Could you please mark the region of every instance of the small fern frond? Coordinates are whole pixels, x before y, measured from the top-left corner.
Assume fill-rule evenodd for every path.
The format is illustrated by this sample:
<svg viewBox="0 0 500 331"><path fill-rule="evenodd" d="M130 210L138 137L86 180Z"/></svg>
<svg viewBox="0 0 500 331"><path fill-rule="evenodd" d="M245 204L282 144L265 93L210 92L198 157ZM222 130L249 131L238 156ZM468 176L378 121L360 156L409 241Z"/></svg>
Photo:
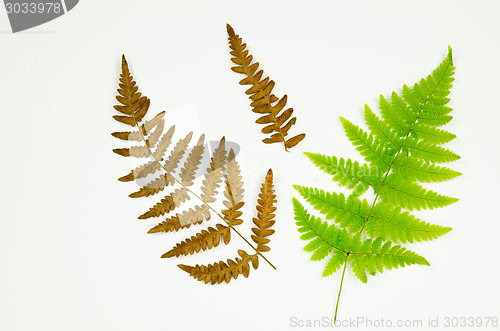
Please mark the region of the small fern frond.
<svg viewBox="0 0 500 331"><path fill-rule="evenodd" d="M288 133L290 129L296 122L296 117L292 117L293 112L293 108L285 108L287 101L287 94L280 99L272 93L275 83L267 77L262 79L263 74L263 70L259 70L259 62L252 63L253 58L246 49L246 44L242 43L242 39L236 34L231 26L227 23L227 30L229 38L230 53L232 56L231 61L237 65L231 68L234 72L246 75L246 78L240 81L240 85L252 85L245 93L250 95L252 111L262 116L255 123L267 125L261 131L265 134L271 134L271 136L262 140L265 144L278 143L283 143L286 150L295 146L306 137L303 133L287 139Z"/></svg>
<svg viewBox="0 0 500 331"><path fill-rule="evenodd" d="M248 255L244 250L238 250L238 254L240 257L234 260L228 259L226 263L222 261L207 266L199 265L193 266L195 267L180 264L178 267L189 274L194 278L207 284L213 284L211 285L219 284L223 282L229 283L231 279L237 279L239 275L243 275L246 279L250 273L250 262L255 270L258 268L258 259L257 255Z"/></svg>
<svg viewBox="0 0 500 331"><path fill-rule="evenodd" d="M277 201L274 193L273 180L273 174L270 168L262 185L256 207L257 211L257 218L253 218L253 222L255 226L252 230L254 234L251 237L253 241L257 244L257 250L261 252L266 252L270 250L269 246L266 245L271 241L267 237L271 236L276 230L270 229L275 223L275 215L276 207L273 206Z"/></svg>

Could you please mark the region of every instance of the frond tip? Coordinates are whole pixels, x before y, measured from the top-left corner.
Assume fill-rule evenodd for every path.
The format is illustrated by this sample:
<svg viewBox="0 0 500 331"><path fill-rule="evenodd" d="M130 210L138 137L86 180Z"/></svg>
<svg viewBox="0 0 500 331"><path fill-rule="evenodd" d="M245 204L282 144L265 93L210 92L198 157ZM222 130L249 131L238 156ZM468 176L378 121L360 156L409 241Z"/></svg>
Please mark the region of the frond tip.
<svg viewBox="0 0 500 331"><path fill-rule="evenodd" d="M292 117L293 112L293 108L286 108L287 98L286 94L280 99L272 93L275 83L267 77L262 79L263 74L263 70L258 70L259 66L258 62L252 63L253 57L246 48L246 44L242 43L242 39L236 34L231 26L227 24L227 29L232 58L231 61L237 65L231 68L236 73L244 74L247 77L240 81L240 85L252 85L245 93L250 95L252 111L262 116L256 120L256 123L266 125L261 131L265 134L270 134L271 136L262 140L265 144L278 143L283 143L284 147L286 151L295 146L305 138L305 134L302 133L292 137L287 138L289 130L296 122L296 117Z"/></svg>

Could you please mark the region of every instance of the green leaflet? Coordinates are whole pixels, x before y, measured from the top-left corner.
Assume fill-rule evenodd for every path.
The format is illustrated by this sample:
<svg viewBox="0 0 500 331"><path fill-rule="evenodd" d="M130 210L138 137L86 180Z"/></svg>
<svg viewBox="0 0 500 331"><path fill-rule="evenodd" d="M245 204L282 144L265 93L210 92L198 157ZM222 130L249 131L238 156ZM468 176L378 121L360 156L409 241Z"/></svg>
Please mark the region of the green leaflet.
<svg viewBox="0 0 500 331"><path fill-rule="evenodd" d="M381 197L383 201L395 206L400 206L409 210L432 209L446 206L459 200L457 199L442 195L430 190L425 189L418 184L411 182L393 174L389 174L386 178L376 189L376 193Z"/></svg>
<svg viewBox="0 0 500 331"><path fill-rule="evenodd" d="M441 145L456 139L455 135L439 127L450 123L452 109L448 106L454 71L451 47L447 56L432 73L411 86L404 85L400 94L393 92L389 98L380 95L379 105L380 115L365 104L364 117L367 130L340 116L340 120L347 137L367 163L313 153L304 153L320 170L332 175L332 179L353 192L347 196L342 193L328 192L317 188L293 185L300 195L330 223L310 214L298 199L293 199L296 223L302 239L308 241L304 250L312 253L311 261L327 260L323 275L328 276L343 268L341 289L346 267L350 268L358 279L367 283L367 275L374 275L383 271L414 264L430 265L426 259L398 244L435 240L452 229L420 220L409 212L415 210L441 208L459 200L430 190L423 187L418 183L433 183L447 181L462 174L454 170L438 164L456 161L461 157ZM369 201L362 196L369 190L375 195Z"/></svg>
<svg viewBox="0 0 500 331"><path fill-rule="evenodd" d="M461 175L461 173L445 167L440 167L428 162L426 162L414 156L400 154L394 161L393 170L395 174L406 180L422 182L432 182L445 181Z"/></svg>
<svg viewBox="0 0 500 331"><path fill-rule="evenodd" d="M344 194L331 193L315 188L311 188L295 185L294 187L307 201L323 214L327 220L334 220L343 228L347 227L353 232L360 231L363 227L366 219L369 215L369 211L370 207L366 199L362 201L358 198L354 196L350 196L346 199Z"/></svg>
<svg viewBox="0 0 500 331"><path fill-rule="evenodd" d="M379 175L378 167L372 167L366 164L360 164L356 161L346 160L343 158L338 159L334 156L326 156L319 154L305 152L305 155L319 168L328 174L333 175L333 180L338 182L340 186L345 186L349 189L353 189L353 194L360 195L367 191L370 187L379 184L382 179Z"/></svg>
<svg viewBox="0 0 500 331"><path fill-rule="evenodd" d="M382 273L384 268L389 270L396 268L414 264L429 265L428 261L424 258L415 253L410 251L403 247L398 245L394 245L390 242L384 242L382 238L370 239L362 240L360 234L353 235L345 229L340 229L334 225L330 225L319 218L309 215L297 199L293 200L296 223L299 228L302 240L310 240L303 250L313 253L311 260L316 261L322 260L331 254L331 256L324 271L323 276L327 276L339 269L346 260L351 266L356 276L363 282L367 282L366 272L374 276L378 272Z"/></svg>

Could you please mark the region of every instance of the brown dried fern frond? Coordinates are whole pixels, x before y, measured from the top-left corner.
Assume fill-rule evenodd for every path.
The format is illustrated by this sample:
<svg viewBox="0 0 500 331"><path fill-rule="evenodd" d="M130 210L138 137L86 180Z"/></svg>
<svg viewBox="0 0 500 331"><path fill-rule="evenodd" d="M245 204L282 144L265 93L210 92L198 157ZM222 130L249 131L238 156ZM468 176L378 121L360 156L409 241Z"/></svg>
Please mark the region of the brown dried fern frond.
<svg viewBox="0 0 500 331"><path fill-rule="evenodd" d="M170 251L162 255L162 258L178 257L196 253L217 247L220 243L229 244L233 233L240 237L256 252L252 256L239 250L240 258L216 263L207 267L196 267L180 266L184 270L191 272L199 279L213 284L231 280L241 274L248 277L250 261L255 269L258 265L258 259L262 258L274 268L272 264L263 256L264 248L269 241L266 237L270 234L268 229L273 223L272 205L274 197L272 187L272 172L269 172L258 200L259 220L264 218L267 223L255 223L259 229L253 229L254 235L259 237L256 248L234 228L242 223L243 185L240 169L233 150L226 152L224 136L210 158L210 165L204 172L199 195L194 192L196 175L205 153L204 135L200 136L181 167L181 162L187 153L189 144L193 136L192 131L185 137L174 142L175 126L171 126L165 133L164 111L147 121L143 120L150 106L150 100L138 91L138 87L130 73L127 62L123 56L117 100L120 104L113 107L122 114L113 116L118 121L133 127L132 131L115 132L111 134L118 139L143 143L132 147L113 149L116 154L127 157L150 158L144 163L134 169L128 174L119 178L120 181L130 181L152 175L151 180L129 195L133 198L144 198L158 195L170 188L148 211L139 216L139 220L163 216L177 210L176 214L170 216L149 230L148 233L173 232L188 228L194 224L198 225L211 218L212 212L224 222L208 228L176 244ZM224 210L219 212L210 205L217 201L218 190L224 182ZM201 204L180 212L182 203L192 198L199 200Z"/></svg>
<svg viewBox="0 0 500 331"><path fill-rule="evenodd" d="M292 117L293 112L293 108L285 108L287 101L287 96L286 94L280 99L272 93L275 82L268 77L262 78L263 74L263 70L259 70L259 62L253 62L253 57L246 48L246 44L243 43L241 38L236 34L231 26L227 23L227 30L229 37L230 54L232 55L231 61L237 65L230 68L235 72L246 75L244 79L239 82L242 85L252 85L245 93L250 95L252 111L262 115L255 123L267 125L261 131L265 134L271 134L271 136L262 140L266 144L283 142L286 151L295 146L305 138L305 134L302 133L287 139L290 128L296 123L296 117Z"/></svg>

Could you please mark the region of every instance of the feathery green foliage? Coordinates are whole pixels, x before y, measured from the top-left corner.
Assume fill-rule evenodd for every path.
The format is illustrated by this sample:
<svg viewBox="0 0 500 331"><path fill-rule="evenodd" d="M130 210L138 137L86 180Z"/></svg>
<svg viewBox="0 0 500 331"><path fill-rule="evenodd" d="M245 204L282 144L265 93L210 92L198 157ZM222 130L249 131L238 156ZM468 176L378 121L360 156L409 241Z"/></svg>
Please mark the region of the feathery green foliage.
<svg viewBox="0 0 500 331"><path fill-rule="evenodd" d="M328 276L343 268L340 291L346 269L348 265L358 279L366 283L368 274L373 275L384 270L416 264L429 265L427 259L398 244L432 240L450 232L451 228L426 223L409 213L413 210L440 208L456 202L456 198L446 196L422 187L419 183L445 182L462 174L439 164L451 162L460 159L458 155L440 145L452 140L457 136L437 127L445 125L452 119L448 96L452 86L454 70L451 47L447 57L432 73L411 87L404 85L401 94L393 92L389 98L379 97L380 116L372 111L367 104L364 109L364 118L368 131L341 117L340 121L348 138L367 163L318 154L304 153L318 168L333 176L335 182L353 191L348 195L297 185L293 186L305 200L333 224L311 215L297 199L293 200L296 224L303 240L309 241L304 250L312 253L312 261L328 260L322 276ZM362 197L371 188L375 198L370 202ZM338 301L334 317L337 315Z"/></svg>

